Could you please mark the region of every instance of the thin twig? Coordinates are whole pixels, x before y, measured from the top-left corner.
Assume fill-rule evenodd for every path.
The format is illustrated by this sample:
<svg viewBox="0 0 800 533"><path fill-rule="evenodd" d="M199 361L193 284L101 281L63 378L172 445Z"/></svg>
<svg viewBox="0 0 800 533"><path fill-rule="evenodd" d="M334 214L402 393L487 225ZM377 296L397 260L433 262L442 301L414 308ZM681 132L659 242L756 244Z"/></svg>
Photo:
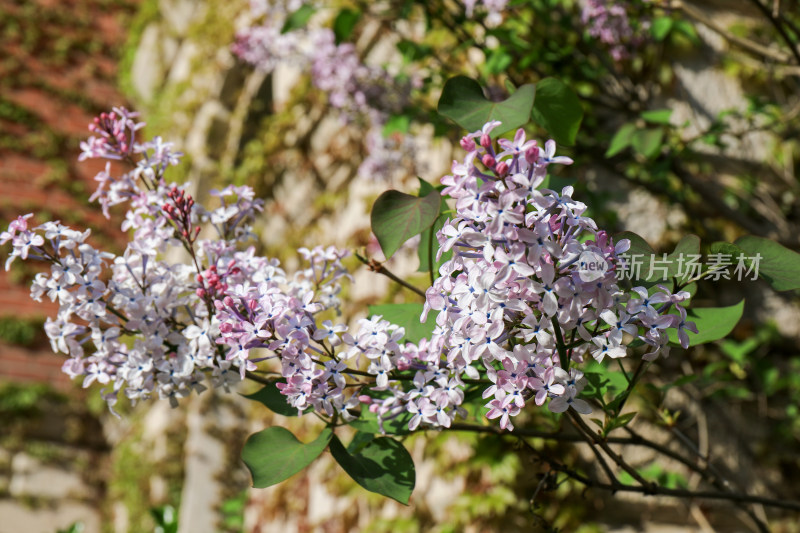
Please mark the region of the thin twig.
<svg viewBox="0 0 800 533"><path fill-rule="evenodd" d="M421 296L424 300L427 297L423 291L400 278L387 269L380 263L374 259L369 260L357 253L354 255L363 263L367 266L369 270L384 275L393 281Z"/></svg>

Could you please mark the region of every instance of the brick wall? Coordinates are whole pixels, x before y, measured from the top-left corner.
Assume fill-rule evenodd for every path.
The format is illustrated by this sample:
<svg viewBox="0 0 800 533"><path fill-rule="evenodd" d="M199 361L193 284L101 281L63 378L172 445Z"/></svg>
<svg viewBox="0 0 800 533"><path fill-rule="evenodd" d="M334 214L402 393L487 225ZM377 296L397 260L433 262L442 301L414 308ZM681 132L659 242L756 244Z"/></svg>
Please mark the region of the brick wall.
<svg viewBox="0 0 800 533"><path fill-rule="evenodd" d="M42 0L2 0L0 23L0 98L0 225L4 231L8 222L21 213L41 213L37 221L56 219L75 227L92 227L94 244L118 248L122 237L117 220L107 222L96 207L87 208L86 200L94 189L93 177L102 165L98 162L78 163L79 141L88 135L87 125L97 113L126 102L116 87L116 69L126 37L127 24L138 2L134 0L64 0L57 2ZM0 380L47 382L62 388L69 386L68 378L59 371L64 357L52 353L44 333L40 333L34 342L25 346L12 345L0 339ZM41 320L56 313L57 307L49 302L42 304L30 300L28 286L35 271L17 267L9 274L0 271L0 317ZM0 247L2 263L11 246Z"/></svg>

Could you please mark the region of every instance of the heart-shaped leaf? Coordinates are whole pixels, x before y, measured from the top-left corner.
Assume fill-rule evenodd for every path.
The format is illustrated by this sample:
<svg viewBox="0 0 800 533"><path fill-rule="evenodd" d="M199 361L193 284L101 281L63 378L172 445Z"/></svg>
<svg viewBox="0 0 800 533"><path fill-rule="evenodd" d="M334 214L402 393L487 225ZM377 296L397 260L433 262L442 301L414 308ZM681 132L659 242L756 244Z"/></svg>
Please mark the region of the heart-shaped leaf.
<svg viewBox="0 0 800 533"><path fill-rule="evenodd" d="M457 76L446 81L438 105L439 114L452 120L470 132L479 130L488 122L498 120L502 125L491 132L491 136L495 138L505 132L516 129L528 123L536 93L536 87L530 84L521 86L508 98L501 102L492 102L485 97L483 89L479 83L465 76Z"/></svg>
<svg viewBox="0 0 800 533"><path fill-rule="evenodd" d="M252 474L254 488L265 488L284 481L307 466L323 452L331 440L333 433L331 429L326 427L315 440L307 444L302 443L289 431L282 427L274 426L261 431L250 436L244 446L241 456L243 461Z"/></svg>
<svg viewBox="0 0 800 533"><path fill-rule="evenodd" d="M367 443L356 453L350 454L335 435L330 443L330 452L343 469L360 485L367 490L389 497L403 504L407 505L415 484L415 472L413 460L407 450L396 440L386 437L377 437Z"/></svg>
<svg viewBox="0 0 800 533"><path fill-rule="evenodd" d="M583 109L576 93L567 85L555 78L544 78L536 84L536 96L531 117L551 135L558 144L573 146L583 117Z"/></svg>
<svg viewBox="0 0 800 533"><path fill-rule="evenodd" d="M725 307L705 308L699 308L689 309L687 313L687 321L694 322L698 330L697 334L687 332L689 339L689 347L714 341L723 338L729 334L740 320L744 310L744 299L737 304ZM673 329L668 329L670 343L679 344L677 332Z"/></svg>
<svg viewBox="0 0 800 533"><path fill-rule="evenodd" d="M394 190L390 190L385 192L378 198L373 206L371 214L371 227L378 240L385 257L389 259L399 248L403 243L431 226L439 215L441 199L440 193L435 190L423 197L417 197Z"/></svg>
<svg viewBox="0 0 800 533"><path fill-rule="evenodd" d="M789 249L771 240L753 236L745 236L738 239L733 243L750 256L746 259L752 266L753 271L750 276L756 274L766 279L775 291L783 291L800 289L800 254ZM737 257L733 257L734 262L738 262Z"/></svg>

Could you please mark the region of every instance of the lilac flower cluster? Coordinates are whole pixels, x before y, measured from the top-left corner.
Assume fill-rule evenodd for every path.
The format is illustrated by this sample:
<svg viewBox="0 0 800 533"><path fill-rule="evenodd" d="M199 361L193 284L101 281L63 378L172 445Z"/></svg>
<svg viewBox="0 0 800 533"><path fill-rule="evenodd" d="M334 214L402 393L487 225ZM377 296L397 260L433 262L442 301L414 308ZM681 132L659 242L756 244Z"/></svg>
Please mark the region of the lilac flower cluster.
<svg viewBox="0 0 800 533"><path fill-rule="evenodd" d="M309 72L314 86L326 93L330 104L339 111L346 122L365 122L370 125L367 140L368 158L360 166L357 174L371 178L381 176L388 179L394 162L400 159L414 161L415 150L410 136L403 140L389 139L378 139L389 116L402 111L409 104L410 92L416 82L397 79L384 68L365 64L352 43L336 43L335 33L329 28L301 28L283 33L282 29L289 14L304 2L295 2L290 7L277 2L262 1L251 3L251 17L261 21L238 32L232 50L239 58L261 70L271 72L281 63L291 64Z"/></svg>
<svg viewBox="0 0 800 533"><path fill-rule="evenodd" d="M501 428L513 429L512 420L530 400L540 406L550 399L549 410L560 413L571 407L582 414L590 412L589 404L577 397L584 384L583 374L576 366L590 357L601 363L602 359L625 357L629 343L639 339L649 348L643 358L651 360L669 351L667 329L677 329L681 344L688 347L687 330L697 332L680 303L690 298L688 292L673 293L661 285L652 295L642 286L626 292L618 284L614 273L630 243L625 240L616 243L585 214L587 206L572 198L573 187L566 187L560 192L541 188L550 164L571 164L570 158L555 156L555 142L548 141L543 150L520 129L513 140L500 139L497 152L489 134L500 123L492 122L460 141L467 154L463 162L454 162L451 175L442 178L443 193L455 200L456 216L445 224L439 235L439 255L453 249L454 257L441 266L439 279L428 289L423 321L429 312L436 311L436 327L430 340L419 345L415 356L405 363L416 371L411 391L399 383L388 386L393 396L382 401L378 411L389 417L406 410L412 413L411 429L421 424L447 427L459 411L465 385L490 380L482 395L488 401L488 418L500 418Z"/></svg>
<svg viewBox="0 0 800 533"><path fill-rule="evenodd" d="M112 407L121 392L133 401L158 396L177 404L178 399L211 386L225 388L257 372L275 375L278 389L298 411L312 409L322 416L351 420L365 407L382 421L405 415L412 431L421 426L449 427L462 408L468 386L483 393L490 419L500 418L500 427L513 430L512 418L531 402L559 413L571 408L585 414L591 407L578 396L586 382L578 366L590 357L597 361L625 356L632 341L646 345L646 361L668 353L668 329L676 330L682 346L688 346L687 331L697 331L682 305L689 293L639 287L625 291L614 276L630 243L615 242L585 214L587 205L573 199L571 186L558 192L542 187L550 164L571 164L571 159L555 155L555 143L549 140L542 149L520 129L513 140L501 139L497 149L489 134L500 124L493 121L460 141L467 154L442 180L443 194L455 200L455 214L438 233L439 253L454 252L428 290L422 320L434 311L436 326L430 339L404 344L405 329L377 316L361 319L354 333L333 319L339 314L341 281L350 277L341 262L347 253L331 247L298 250L307 266L290 276L273 260L239 248L252 235L248 224L262 207L248 187L230 187L211 193L221 204L212 211L200 206L182 187L166 185L163 171L179 157L167 143L137 143L133 114L121 109L99 121L99 137L87 143L83 156L125 160L133 169L118 177L102 176L98 198L102 204L129 203L124 225L133 237L122 256L99 251L86 242L89 236L52 221L29 229L30 215L17 218L0 237L0 243L13 242L6 268L17 256L50 262L50 272L36 275L31 296L38 301L45 296L59 303L58 315L44 326L54 350L69 356L62 369L71 376L107 385L104 396Z"/></svg>
<svg viewBox="0 0 800 533"><path fill-rule="evenodd" d="M401 109L407 103L410 86L393 78L385 69L364 64L352 43L336 43L335 33L330 28L302 28L283 33L282 29L291 10L279 3L257 2L250 7L255 18L262 18L262 23L253 25L237 33L236 41L232 47L234 54L244 61L266 72L272 72L282 61L310 71L313 85L328 94L330 104L341 111L347 120L355 120L367 115L375 122L383 123L387 114Z"/></svg>
<svg viewBox="0 0 800 533"><path fill-rule="evenodd" d="M629 57L631 48L640 45L643 39L632 27L628 14L629 3L609 0L586 0L581 15L582 23L586 26L590 36L609 46L610 53L615 61L620 61ZM643 21L644 29L649 28L649 22Z"/></svg>
<svg viewBox="0 0 800 533"><path fill-rule="evenodd" d="M261 207L248 188L231 188L215 193L224 200L219 208L209 211L196 204L183 188L167 185L163 176L167 167L177 163L181 155L159 139L138 143L135 134L144 125L135 121L136 114L117 107L112 113L101 115L89 128L95 135L83 144L80 159L101 158L126 164L131 170L120 175L112 175L109 164L96 178L100 185L92 197L100 202L106 215L111 205L128 203L123 230L132 232L130 243L120 256L97 250L87 241L90 231L77 232L56 221L29 228L29 215L17 218L0 237L0 244L11 241L13 248L6 263L6 270L15 258L40 260L50 263L50 272L36 275L30 293L37 302L46 297L60 305L56 318L48 318L45 329L54 351L68 355L62 370L73 378L81 376L85 387L96 381L107 386L104 397L113 406L121 390L131 401L157 396L174 402L192 392L204 390L205 375L210 373L212 386L225 386L240 379L240 373L227 371L236 362L227 360L216 347L219 325L214 313L212 296L200 293L193 274L200 274L201 263L220 272L221 287L251 279L264 269L266 261L253 255L253 250L238 252L238 244L249 235L246 224ZM203 224L217 229L216 239L197 239ZM166 260L182 247L190 253L191 262Z"/></svg>
<svg viewBox="0 0 800 533"><path fill-rule="evenodd" d="M496 121L460 141L468 156L453 165L453 174L443 178L444 193L455 200L456 215L439 233L439 254L452 249L456 255L442 266L434 285L428 291L423 320L430 311L438 311L433 338L414 344L401 342L405 330L377 316L360 321L357 333L350 335L346 326L315 318L326 309L314 292L327 290L329 281L345 275L333 250L309 258L316 268L299 275L300 288L275 277L228 291L228 296L216 302L222 338L230 349L227 359L237 361L241 370L256 368L255 362L276 357L280 360L281 391L299 412L312 407L320 414L352 419L354 408L364 403L383 420L409 415L408 427L448 427L462 410L466 386L482 386L491 418L500 418L501 428L514 429L511 421L529 401L560 413L571 407L581 413L590 412L589 404L578 397L585 381L577 366L589 356L598 361L626 356L628 344L637 339L650 346L643 358L650 360L668 352L668 328L678 329L682 344L687 345L686 330L696 331L680 304L688 298L688 293L673 294L663 286L651 294L642 286L626 292L619 287L614 273L629 242L614 243L585 213L586 205L572 199L571 186L559 192L541 188L550 164L569 164L571 159L555 156L555 145L551 140L542 149L520 130L513 141L502 139L497 153L489 136ZM586 265L590 258L606 266L600 273ZM252 355L258 348L275 355Z"/></svg>

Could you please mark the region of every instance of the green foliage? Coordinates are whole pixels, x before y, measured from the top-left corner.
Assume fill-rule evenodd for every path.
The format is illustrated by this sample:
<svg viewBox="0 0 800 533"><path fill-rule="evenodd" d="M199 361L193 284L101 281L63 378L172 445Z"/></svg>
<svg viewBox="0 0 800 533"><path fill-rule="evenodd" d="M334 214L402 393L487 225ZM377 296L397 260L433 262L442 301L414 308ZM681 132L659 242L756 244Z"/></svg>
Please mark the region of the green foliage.
<svg viewBox="0 0 800 533"><path fill-rule="evenodd" d="M610 141L609 146L605 154L606 157L612 157L623 151L626 148L630 146L633 135L636 131L636 125L632 123L624 123L617 131Z"/></svg>
<svg viewBox="0 0 800 533"><path fill-rule="evenodd" d="M222 516L222 526L228 530L240 532L244 532L244 512L248 499L248 491L243 489L240 493L222 502L219 509Z"/></svg>
<svg viewBox="0 0 800 533"><path fill-rule="evenodd" d="M253 479L253 487L258 488L269 487L287 479L305 468L324 451L333 436L332 430L326 427L315 440L307 444L300 442L290 431L278 426L272 426L252 435L248 438L242 451L242 460L250 471Z"/></svg>
<svg viewBox="0 0 800 533"><path fill-rule="evenodd" d="M391 190L380 195L373 206L371 216L371 227L378 240L385 257L389 259L398 250L402 244L431 226L439 215L440 205L441 200L438 191L432 191L422 198Z"/></svg>
<svg viewBox="0 0 800 533"><path fill-rule="evenodd" d="M175 508L169 505L163 506L151 509L150 512L156 524L154 531L154 533L177 533L178 529L178 514Z"/></svg>
<svg viewBox="0 0 800 533"><path fill-rule="evenodd" d="M664 131L660 128L648 128L633 132L630 139L630 144L635 152L649 159L654 158L660 151L662 147L662 143L664 136Z"/></svg>
<svg viewBox="0 0 800 533"><path fill-rule="evenodd" d="M362 433L367 434L373 434L404 435L409 433L408 427L408 423L411 417L411 413L402 413L396 417L384 421L381 425L376 414L363 407L359 418L349 423L350 426Z"/></svg>
<svg viewBox="0 0 800 533"><path fill-rule="evenodd" d="M12 316L0 317L0 340L7 343L22 346L31 346L36 340L37 335L42 329L43 320L39 319L23 319Z"/></svg>
<svg viewBox="0 0 800 533"><path fill-rule="evenodd" d="M435 318L433 314L429 314L427 322L422 323L420 319L423 309L423 304L415 303L401 303L397 304L386 304L369 306L369 313L371 316L380 315L391 323L396 324L405 328L405 334L403 338L404 342L418 342L423 338L430 338L432 332L435 327Z"/></svg>
<svg viewBox="0 0 800 533"><path fill-rule="evenodd" d="M383 137L388 137L395 133L399 133L403 134L407 133L410 125L411 118L407 115L392 115L386 122L382 131Z"/></svg>
<svg viewBox="0 0 800 533"><path fill-rule="evenodd" d="M535 122L541 126L555 139L558 144L570 146L574 145L583 116L583 109L576 93L566 84L555 78L545 78L536 84L535 99L531 116Z"/></svg>
<svg viewBox="0 0 800 533"><path fill-rule="evenodd" d="M287 403L287 397L281 394L275 383L276 382L272 382L253 394L247 395L243 395L244 397L261 403L277 414L290 417L299 415L298 410Z"/></svg>
<svg viewBox="0 0 800 533"><path fill-rule="evenodd" d="M359 446L359 451L351 454L342 444L338 437L334 436L330 443L330 452L343 469L360 485L369 491L389 497L403 504L407 505L415 484L415 471L413 461L406 449L397 441L388 437L377 437L364 444Z"/></svg>
<svg viewBox="0 0 800 533"><path fill-rule="evenodd" d="M449 260L453 254L452 250L443 253L439 260L436 260L438 245L436 237L437 232L441 230L446 222L450 217L449 206L443 196L440 203L439 215L431 226L431 227L421 233L420 243L418 247L418 256L420 264L418 271L423 272L433 271L433 273L437 273L442 264ZM420 179L420 187L419 196L423 196L428 194L434 190L440 191L444 186L440 186L435 188L427 182Z"/></svg>
<svg viewBox="0 0 800 533"><path fill-rule="evenodd" d="M669 471L659 464L654 462L642 469L637 469L637 471L645 480L656 483L661 486L672 489L686 489L688 486L688 482L684 475L675 472ZM622 472L619 476L620 483L629 484L635 484L636 482L631 475L626 472Z"/></svg>
<svg viewBox="0 0 800 533"><path fill-rule="evenodd" d="M464 76L456 76L445 83L438 105L439 114L452 120L469 132L473 132L481 129L485 123L497 120L503 124L491 132L491 136L495 138L501 134L518 128L528 123L536 93L536 88L532 85L524 85L518 88L515 93L502 102L493 102L485 97L483 89L479 83Z"/></svg>
<svg viewBox="0 0 800 533"><path fill-rule="evenodd" d="M690 341L689 346L694 346L718 340L729 335L741 318L744 308L744 299L737 304L725 307L705 308L692 308L687 313L687 321L695 322L699 333L687 332ZM670 342L677 343L678 339L675 330L669 329Z"/></svg>
<svg viewBox="0 0 800 533"><path fill-rule="evenodd" d="M60 403L66 400L64 396L56 392L49 386L45 384L21 384L9 382L0 383L0 417L8 421L13 417L30 418L38 415L47 402L55 402Z"/></svg>
<svg viewBox="0 0 800 533"><path fill-rule="evenodd" d="M762 257L759 262L759 275L767 280L776 291L784 291L800 289L800 254L788 249L774 241L754 236L744 236L733 243L753 258L758 254Z"/></svg>
<svg viewBox="0 0 800 533"><path fill-rule="evenodd" d="M281 30L281 33L286 33L301 28L305 27L310 19L316 11L316 8L311 5L305 4L292 13L288 16L284 25Z"/></svg>
<svg viewBox="0 0 800 533"><path fill-rule="evenodd" d="M670 118L673 110L667 109L662 109L660 110L650 110L642 112L640 116L647 122L655 124L666 125L670 125Z"/></svg>
<svg viewBox="0 0 800 533"><path fill-rule="evenodd" d="M606 365L593 361L589 361L583 369L587 384L583 392L583 397L594 399L604 407L616 398L627 389L629 382L628 377L621 371L612 370Z"/></svg>
<svg viewBox="0 0 800 533"><path fill-rule="evenodd" d="M333 29L337 45L348 40L352 34L362 15L361 11L349 9L342 9L337 15L333 23Z"/></svg>

